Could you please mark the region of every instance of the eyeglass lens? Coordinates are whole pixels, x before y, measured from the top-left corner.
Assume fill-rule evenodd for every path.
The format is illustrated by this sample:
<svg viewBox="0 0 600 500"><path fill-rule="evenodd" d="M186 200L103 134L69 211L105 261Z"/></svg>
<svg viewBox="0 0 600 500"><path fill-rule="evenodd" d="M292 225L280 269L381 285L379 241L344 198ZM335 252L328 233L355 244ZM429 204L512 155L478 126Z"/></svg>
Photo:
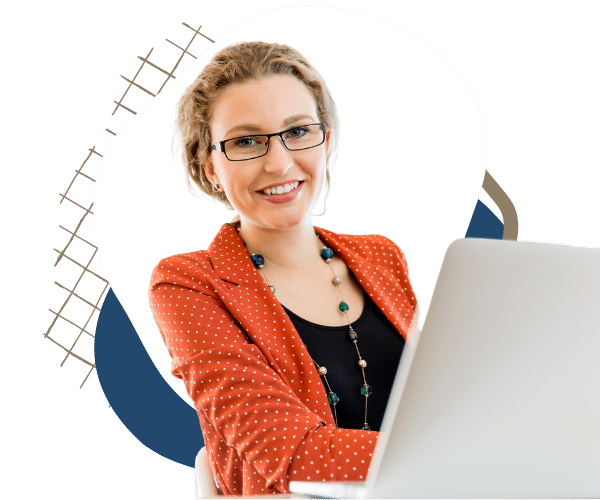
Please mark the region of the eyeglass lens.
<svg viewBox="0 0 600 500"><path fill-rule="evenodd" d="M225 155L231 160L244 160L256 158L265 155L268 150L269 137L261 135L250 135L225 141ZM324 132L320 124L313 124L295 127L284 132L281 136L285 146L291 151L306 149L318 146L324 141Z"/></svg>

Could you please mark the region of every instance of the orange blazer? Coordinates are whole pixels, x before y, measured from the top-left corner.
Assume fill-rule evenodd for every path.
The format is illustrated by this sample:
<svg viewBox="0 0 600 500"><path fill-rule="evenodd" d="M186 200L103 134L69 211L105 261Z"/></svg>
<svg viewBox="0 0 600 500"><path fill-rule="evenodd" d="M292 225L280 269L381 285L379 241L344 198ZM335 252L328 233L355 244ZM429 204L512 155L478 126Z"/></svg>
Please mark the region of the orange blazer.
<svg viewBox="0 0 600 500"><path fill-rule="evenodd" d="M323 384L301 339L284 310L254 266L233 223L224 225L207 250L172 256L161 261L154 270L149 289L150 307L172 360L172 374L183 380L197 411L212 469L218 485L224 494L248 495L289 492L288 485L290 480L333 481L365 481L378 432L336 428ZM376 235L359 236L341 235L315 227L324 242L345 262L364 290L400 333L406 338L417 303L409 281L406 260L400 249L387 238Z"/></svg>

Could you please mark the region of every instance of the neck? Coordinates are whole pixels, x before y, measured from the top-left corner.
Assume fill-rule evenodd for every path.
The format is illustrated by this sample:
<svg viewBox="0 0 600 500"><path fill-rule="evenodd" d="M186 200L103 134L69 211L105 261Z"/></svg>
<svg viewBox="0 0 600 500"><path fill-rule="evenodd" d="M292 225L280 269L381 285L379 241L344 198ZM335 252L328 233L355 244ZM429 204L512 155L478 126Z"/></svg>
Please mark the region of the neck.
<svg viewBox="0 0 600 500"><path fill-rule="evenodd" d="M304 223L289 229L276 229L257 226L242 219L239 233L249 252L261 254L270 265L274 265L289 271L300 271L310 269L321 262L320 251L323 246L315 234L310 218Z"/></svg>

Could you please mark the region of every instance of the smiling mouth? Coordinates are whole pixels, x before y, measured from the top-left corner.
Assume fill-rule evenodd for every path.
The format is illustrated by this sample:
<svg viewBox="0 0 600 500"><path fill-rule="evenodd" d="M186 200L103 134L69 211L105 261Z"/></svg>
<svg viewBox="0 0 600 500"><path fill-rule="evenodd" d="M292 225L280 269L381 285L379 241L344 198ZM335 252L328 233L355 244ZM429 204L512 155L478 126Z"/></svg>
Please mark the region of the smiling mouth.
<svg viewBox="0 0 600 500"><path fill-rule="evenodd" d="M298 188L298 186L304 181L296 181L294 182L288 183L274 187L264 189L257 192L268 195L282 195L290 192Z"/></svg>

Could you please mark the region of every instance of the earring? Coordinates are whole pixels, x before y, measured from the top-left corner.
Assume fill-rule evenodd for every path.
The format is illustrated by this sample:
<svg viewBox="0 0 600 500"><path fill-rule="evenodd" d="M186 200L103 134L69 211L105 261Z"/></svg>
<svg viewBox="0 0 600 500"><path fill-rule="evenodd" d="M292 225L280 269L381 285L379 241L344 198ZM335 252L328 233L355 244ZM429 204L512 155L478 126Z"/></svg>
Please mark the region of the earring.
<svg viewBox="0 0 600 500"><path fill-rule="evenodd" d="M218 184L214 184L213 186L212 184L212 188L214 192L220 192L220 185Z"/></svg>

